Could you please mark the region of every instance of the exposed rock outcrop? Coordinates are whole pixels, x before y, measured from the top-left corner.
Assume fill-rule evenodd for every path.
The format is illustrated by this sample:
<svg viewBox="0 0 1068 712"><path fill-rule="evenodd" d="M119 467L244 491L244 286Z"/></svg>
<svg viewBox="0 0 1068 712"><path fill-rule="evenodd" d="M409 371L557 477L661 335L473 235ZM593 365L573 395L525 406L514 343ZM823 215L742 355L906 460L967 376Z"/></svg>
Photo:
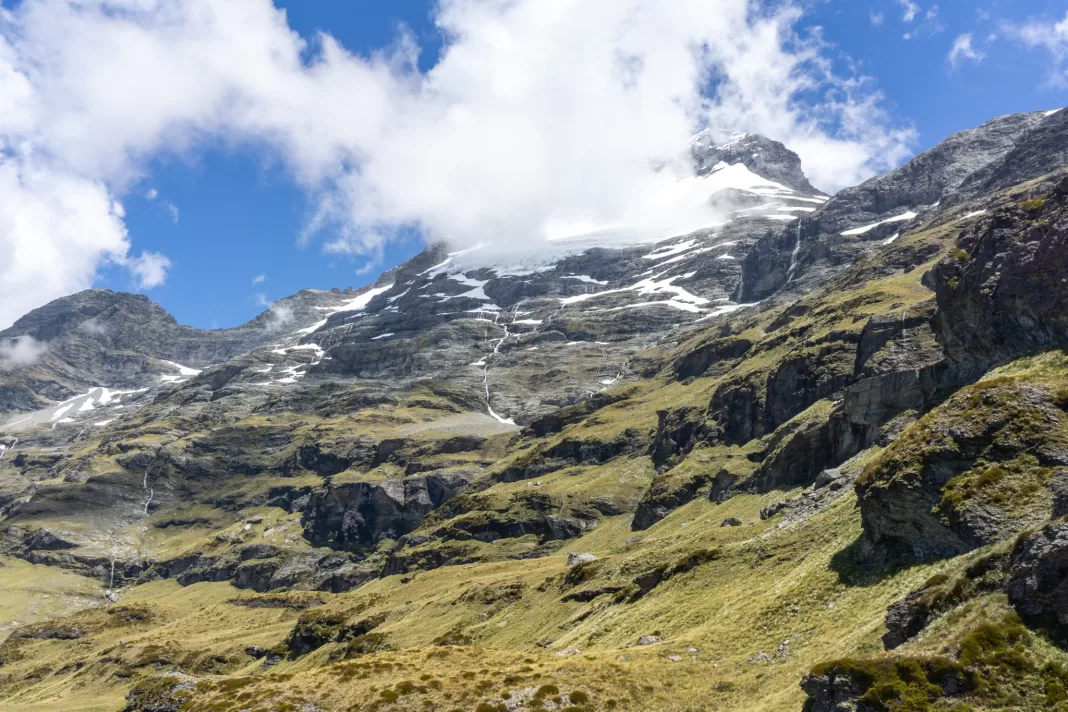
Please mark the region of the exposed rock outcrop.
<svg viewBox="0 0 1068 712"><path fill-rule="evenodd" d="M966 388L907 429L901 437L867 467L857 484L864 527L863 547L865 558L881 561L891 559L924 560L955 555L998 541L1047 518L1051 512L1056 472L1068 465L1068 442L1065 438L1066 419L1057 396L1046 389L1041 374L1025 373L1018 377L993 377Z"/></svg>
<svg viewBox="0 0 1068 712"><path fill-rule="evenodd" d="M933 274L939 309L938 334L955 369L958 382L973 379L991 367L1021 355L1068 341L1068 289L1063 276L1068 273L1068 179L1064 179L1049 196L1039 196L1021 205L1000 209L961 234L954 253L938 265Z"/></svg>
<svg viewBox="0 0 1068 712"><path fill-rule="evenodd" d="M1010 600L1022 617L1049 628L1061 639L1068 637L1068 525L1062 521L1046 526L1018 542L1012 555L1009 581L1006 588Z"/></svg>
<svg viewBox="0 0 1068 712"><path fill-rule="evenodd" d="M331 486L313 492L301 518L305 537L316 546L329 546L336 549L354 552L368 552L384 539L396 539L417 529L423 522L428 514L459 493L466 487L467 481L463 479L429 476L373 483L356 483Z"/></svg>

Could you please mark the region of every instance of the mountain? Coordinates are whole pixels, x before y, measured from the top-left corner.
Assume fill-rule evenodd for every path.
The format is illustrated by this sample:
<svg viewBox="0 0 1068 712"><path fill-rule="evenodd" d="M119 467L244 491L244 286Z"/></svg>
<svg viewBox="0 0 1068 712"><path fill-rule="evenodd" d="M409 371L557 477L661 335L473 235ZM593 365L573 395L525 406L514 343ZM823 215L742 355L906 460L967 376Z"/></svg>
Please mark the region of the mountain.
<svg viewBox="0 0 1068 712"><path fill-rule="evenodd" d="M1068 697L1068 564L1068 281L1068 112L1005 116L951 138L893 171L829 198L810 186L794 153L765 137L708 130L691 143L697 174L683 187L707 196L719 219L685 236L616 229L522 248L434 245L359 292L300 292L237 329L203 332L183 327L145 298L96 290L57 300L0 333L6 352L28 354L0 365L5 426L0 427L0 568L8 637L0 646L0 702L23 709L244 710L852 710L1058 709Z"/></svg>

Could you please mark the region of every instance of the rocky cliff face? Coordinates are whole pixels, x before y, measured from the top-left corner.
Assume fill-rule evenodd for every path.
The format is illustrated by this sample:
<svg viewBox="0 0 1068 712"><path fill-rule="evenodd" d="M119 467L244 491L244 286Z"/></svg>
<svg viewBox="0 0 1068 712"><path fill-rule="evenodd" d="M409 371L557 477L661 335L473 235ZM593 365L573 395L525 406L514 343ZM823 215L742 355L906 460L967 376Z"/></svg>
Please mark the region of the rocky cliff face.
<svg viewBox="0 0 1068 712"><path fill-rule="evenodd" d="M792 225L765 237L748 255L743 265L741 302L768 297L800 275L789 275L790 263L785 256L791 246L799 248L797 258L811 273L850 263L907 230L919 216L931 215L941 208L966 203L1000 189L1049 172L1053 166L1063 166L1063 142L1057 140L1065 116L1040 112L1000 117L980 127L955 134L935 148L911 160L899 168L876 177L859 186L843 190L813 214L804 217L799 227ZM1026 166L1021 164L1020 155L1031 156ZM1047 154L1037 147L1046 146Z"/></svg>
<svg viewBox="0 0 1068 712"><path fill-rule="evenodd" d="M66 608L23 607L0 651L0 701L89 701L105 709L129 690L128 709L504 709L1055 709L1068 695L1068 655L1059 648L1064 626L1063 516L1068 512L1068 325L1064 324L1068 179L1063 113L1007 116L953 137L899 169L828 199L810 186L794 153L761 136L705 132L692 145L695 167L722 219L703 230L653 241L606 233L513 252L433 246L360 292L301 292L237 329L206 333L183 327L145 298L97 291L74 295L29 314L0 337L40 345L36 362L3 366L0 394L9 413L0 432L0 577L16 607L42 579Z"/></svg>

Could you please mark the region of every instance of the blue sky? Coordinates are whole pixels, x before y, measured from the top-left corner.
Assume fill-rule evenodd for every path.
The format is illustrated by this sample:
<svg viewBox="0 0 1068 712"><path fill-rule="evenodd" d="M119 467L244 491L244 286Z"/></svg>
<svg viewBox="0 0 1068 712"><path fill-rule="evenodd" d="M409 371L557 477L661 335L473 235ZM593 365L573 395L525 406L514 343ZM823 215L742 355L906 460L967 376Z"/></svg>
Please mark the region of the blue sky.
<svg viewBox="0 0 1068 712"><path fill-rule="evenodd" d="M229 129L216 129L217 116L191 118L180 132L169 127L142 141L139 135L117 144L132 157L127 165L97 169L104 158L79 156L61 166L76 165L78 177L96 177L121 204L130 257L126 261L94 257L92 285L131 291L147 283L132 266L135 253L164 254L170 263L163 284L142 290L185 324L203 328L236 326L263 310L265 303L305 288L360 287L422 248L415 221L450 229L470 223L471 215L443 215L442 203L464 202L464 182L470 178L469 194L492 191L500 180L477 172L443 173L441 182L460 192L411 201L368 255L326 249L329 244L367 244L368 225L379 226L381 213L353 218L359 238L351 238L346 220L335 213L311 239L301 241L325 194L294 175L313 163L273 143L276 129L257 129L256 141ZM808 139L806 163L831 186L835 177L863 175L904 158L904 146L914 153L933 146L947 135L1005 113L1046 109L1068 104L1064 73L1068 47L1068 21L1064 39L1025 38L1024 27L1053 29L1068 16L1068 0L912 2L908 0L829 0L804 2L804 13L789 23L812 51L816 31L822 39L817 54L831 65L839 83L833 88L820 83L793 98L813 104L782 125L771 116L737 128L760 130L781 141ZM304 59L317 55L316 33L326 32L362 59L396 46L404 31L422 48L417 68L424 73L436 63L444 40L433 23L434 4L424 0L304 0L275 3L287 11L288 26L311 43ZM879 107L859 136L839 137L846 116L826 107L847 78L865 76L857 92ZM544 206L510 205L506 194L502 214L486 218L499 233L545 222ZM821 153L819 140L848 152L886 153L842 164L810 165ZM332 197L342 193L338 185L385 187L362 177L362 169L346 165L332 174ZM321 129L345 133L347 123L359 123L362 96L356 91L346 98L351 117ZM824 134L815 138L798 127L820 112L829 111ZM452 18L463 28L481 30L499 17L484 18L471 13ZM716 115L722 121L747 122L750 118L737 106L720 106ZM6 138L0 122L0 148L32 133L23 126ZM325 104L349 92L342 81L327 90ZM20 22L59 25L55 18L26 15ZM117 133L141 131L142 123L116 124ZM160 78L159 87L180 86L181 76ZM346 151L344 161L356 161L369 147ZM13 42L17 54L33 55L34 47ZM62 159L66 144L44 141ZM37 0L0 3L14 11ZM494 69L467 66L457 77ZM29 75L43 94L48 83ZM511 213L523 213L523 222L508 222ZM440 169L448 154L425 168ZM426 181L421 190L434 192L434 181ZM475 109L486 104L480 97L469 102ZM167 111L182 112L154 96ZM241 82L257 79L251 67ZM70 285L85 286L85 277L71 280ZM500 155L500 143L484 155ZM949 60L955 43L959 49L954 63ZM702 6L679 0L679 8ZM661 98L652 87L649 103ZM395 152L375 157L386 163ZM577 145L569 134L562 145ZM250 6L266 0L242 0ZM608 200L596 193L589 200Z"/></svg>

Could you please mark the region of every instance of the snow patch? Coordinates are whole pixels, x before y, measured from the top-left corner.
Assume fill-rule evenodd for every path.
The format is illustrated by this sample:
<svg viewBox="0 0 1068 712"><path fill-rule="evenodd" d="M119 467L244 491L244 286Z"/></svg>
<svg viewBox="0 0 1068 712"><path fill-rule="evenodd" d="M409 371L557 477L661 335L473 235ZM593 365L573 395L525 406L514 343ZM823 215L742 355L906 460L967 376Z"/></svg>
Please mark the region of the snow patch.
<svg viewBox="0 0 1068 712"><path fill-rule="evenodd" d="M178 370L181 376L192 377L199 375L203 370L194 369L171 361L164 361L162 362Z"/></svg>
<svg viewBox="0 0 1068 712"><path fill-rule="evenodd" d="M61 407L54 411L50 419L51 421L55 421L59 420L69 411L74 407L73 403L66 405Z"/></svg>
<svg viewBox="0 0 1068 712"><path fill-rule="evenodd" d="M396 334L392 332L388 332L383 334L382 334L372 338L371 340L380 340L385 339L391 337Z"/></svg>
<svg viewBox="0 0 1068 712"><path fill-rule="evenodd" d="M659 248L651 253L642 256L643 259L650 260L658 260L671 257L681 253L686 252L695 247L699 244L697 240L691 239L675 245L663 248Z"/></svg>
<svg viewBox="0 0 1068 712"><path fill-rule="evenodd" d="M878 227L887 224L898 222L911 221L917 217L917 213L910 211L900 215L869 225L840 233L844 236L856 236L865 234Z"/></svg>
<svg viewBox="0 0 1068 712"><path fill-rule="evenodd" d="M661 306L668 307L692 313L700 313L702 310L698 307L690 303L684 302L674 299L667 300L637 303L613 308L605 310L611 312L620 311L628 309L650 307Z"/></svg>
<svg viewBox="0 0 1068 712"><path fill-rule="evenodd" d="M660 268L672 264L691 259L697 256L718 248L720 246L700 248L663 261L656 264L656 268Z"/></svg>
<svg viewBox="0 0 1068 712"><path fill-rule="evenodd" d="M704 321L735 312L748 307L755 306L755 304L751 303L749 304L731 304L715 308L713 311L697 320L699 322Z"/></svg>
<svg viewBox="0 0 1068 712"><path fill-rule="evenodd" d="M664 280L657 281L655 276L640 281L629 287L563 298L559 301L565 306L582 302L598 297L610 294L631 291L637 292L640 296L646 296L654 294L673 294L675 300L695 306L708 303L708 299L691 294L682 287L673 285L678 276L670 277Z"/></svg>
<svg viewBox="0 0 1068 712"><path fill-rule="evenodd" d="M313 333L327 324L327 320L325 319L316 323L309 327L300 330L294 333L301 336L308 335Z"/></svg>

